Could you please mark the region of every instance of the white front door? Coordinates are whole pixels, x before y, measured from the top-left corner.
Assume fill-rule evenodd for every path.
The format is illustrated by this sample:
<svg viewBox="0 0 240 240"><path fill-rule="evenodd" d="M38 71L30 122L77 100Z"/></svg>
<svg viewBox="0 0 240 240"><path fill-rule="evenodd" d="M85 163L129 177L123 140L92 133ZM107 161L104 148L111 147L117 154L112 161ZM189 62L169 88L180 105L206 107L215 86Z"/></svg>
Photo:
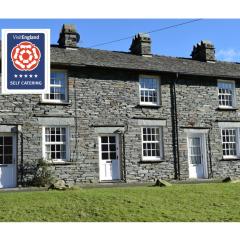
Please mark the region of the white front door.
<svg viewBox="0 0 240 240"><path fill-rule="evenodd" d="M119 147L119 136L116 134L112 134L110 135L103 135L99 137L99 155L100 167L100 181L104 181L119 180L120 178L120 168Z"/></svg>
<svg viewBox="0 0 240 240"><path fill-rule="evenodd" d="M6 134L0 134L0 188L5 188L16 187L16 138L14 135Z"/></svg>
<svg viewBox="0 0 240 240"><path fill-rule="evenodd" d="M193 133L195 134L190 134L188 137L188 152L189 172L189 178L201 179L202 178L207 178L207 167L206 150L206 146L205 135L202 133Z"/></svg>

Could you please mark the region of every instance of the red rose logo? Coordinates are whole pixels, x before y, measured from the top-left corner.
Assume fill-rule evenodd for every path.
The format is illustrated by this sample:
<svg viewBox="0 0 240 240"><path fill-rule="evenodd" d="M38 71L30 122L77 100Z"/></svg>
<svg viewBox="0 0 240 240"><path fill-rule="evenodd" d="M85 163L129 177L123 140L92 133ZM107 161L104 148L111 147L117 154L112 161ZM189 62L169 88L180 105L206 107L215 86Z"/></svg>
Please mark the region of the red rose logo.
<svg viewBox="0 0 240 240"><path fill-rule="evenodd" d="M31 71L37 67L39 63L41 57L41 53L38 47L31 43L32 42L25 41L16 45L12 50L11 54L11 58L15 67L16 68L21 71Z"/></svg>

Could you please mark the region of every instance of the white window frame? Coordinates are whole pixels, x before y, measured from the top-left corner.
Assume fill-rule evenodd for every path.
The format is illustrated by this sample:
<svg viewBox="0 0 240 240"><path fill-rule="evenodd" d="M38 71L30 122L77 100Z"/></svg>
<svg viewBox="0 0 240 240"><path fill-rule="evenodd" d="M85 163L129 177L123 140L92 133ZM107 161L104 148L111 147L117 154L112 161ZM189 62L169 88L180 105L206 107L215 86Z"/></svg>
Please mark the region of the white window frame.
<svg viewBox="0 0 240 240"><path fill-rule="evenodd" d="M220 105L219 98L218 99L218 104L219 108L226 109L231 109L236 107L236 94L235 81L233 80L218 80L217 85L218 96L220 95L219 92L219 83L223 83L232 84L233 88L232 104L232 106L230 106Z"/></svg>
<svg viewBox="0 0 240 240"><path fill-rule="evenodd" d="M240 128L234 127L227 127L225 128L221 128L221 135L222 149L222 153L223 159L236 159L240 158L240 138L239 140L240 134ZM223 139L222 130L231 130L234 129L236 130L236 155L223 155Z"/></svg>
<svg viewBox="0 0 240 240"><path fill-rule="evenodd" d="M152 126L146 125L148 126L142 126L141 129L141 140L142 156L142 160L145 161L159 161L163 160L164 155L163 144L163 126ZM144 153L143 144L143 143L147 143L149 141L143 141L143 128L159 128L159 146L160 156L158 156L160 157L144 156L143 151Z"/></svg>
<svg viewBox="0 0 240 240"><path fill-rule="evenodd" d="M46 162L55 163L62 163L70 161L70 135L69 126L63 125L50 125L48 126L42 126L42 154L43 158ZM45 129L48 128L65 128L66 130L66 159L61 159L55 160L47 159L46 156L46 148L45 133ZM60 142L56 142L57 145Z"/></svg>
<svg viewBox="0 0 240 240"><path fill-rule="evenodd" d="M139 101L140 105L151 106L159 106L160 104L160 89L161 85L160 81L160 77L155 75L140 75L139 78ZM153 79L153 78L157 80L157 100L156 104L155 102L147 102L141 101L141 89L142 91L140 81L142 79Z"/></svg>
<svg viewBox="0 0 240 240"><path fill-rule="evenodd" d="M58 99L49 99L45 98L45 95L47 94L42 94L42 102L51 103L67 103L68 101L68 75L67 70L53 69L51 69L51 73L53 72L64 73L65 75L65 80L64 84L65 92L65 98L64 100ZM51 78L50 81L50 87L49 92L50 90L52 85L51 82Z"/></svg>

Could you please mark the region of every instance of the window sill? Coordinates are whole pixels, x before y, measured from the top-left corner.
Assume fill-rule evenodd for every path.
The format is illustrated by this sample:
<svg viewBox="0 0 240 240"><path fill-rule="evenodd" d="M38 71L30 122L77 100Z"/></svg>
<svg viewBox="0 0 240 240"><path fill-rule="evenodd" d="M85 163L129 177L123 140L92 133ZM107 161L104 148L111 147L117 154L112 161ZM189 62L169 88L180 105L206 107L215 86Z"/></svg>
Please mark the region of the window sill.
<svg viewBox="0 0 240 240"><path fill-rule="evenodd" d="M240 161L240 157L236 157L238 158L223 158L219 160L221 161Z"/></svg>
<svg viewBox="0 0 240 240"><path fill-rule="evenodd" d="M42 105L62 105L66 106L71 105L71 102L61 102L47 101L40 101L39 104Z"/></svg>
<svg viewBox="0 0 240 240"><path fill-rule="evenodd" d="M230 108L219 107L215 109L217 110L215 111L236 111L239 109L234 107Z"/></svg>
<svg viewBox="0 0 240 240"><path fill-rule="evenodd" d="M163 159L159 160L142 160L137 163L144 164L150 164L157 163L161 163L165 161L166 160Z"/></svg>
<svg viewBox="0 0 240 240"><path fill-rule="evenodd" d="M46 161L48 165L72 165L76 164L76 162L66 161L56 162Z"/></svg>
<svg viewBox="0 0 240 240"><path fill-rule="evenodd" d="M162 105L149 105L139 104L134 107L136 108L148 108L157 109L162 107Z"/></svg>

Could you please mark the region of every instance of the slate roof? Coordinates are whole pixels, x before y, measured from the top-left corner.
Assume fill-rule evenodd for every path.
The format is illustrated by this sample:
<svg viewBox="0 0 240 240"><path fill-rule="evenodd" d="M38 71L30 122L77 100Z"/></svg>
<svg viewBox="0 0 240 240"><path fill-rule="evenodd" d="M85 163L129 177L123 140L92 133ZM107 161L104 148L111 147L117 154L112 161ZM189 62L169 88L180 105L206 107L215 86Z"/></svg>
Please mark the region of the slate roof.
<svg viewBox="0 0 240 240"><path fill-rule="evenodd" d="M165 56L155 55L151 57L145 57L131 54L130 52L123 52L100 50L98 49L82 48L71 49L67 48L62 48L57 45L51 45L51 63L56 64L74 66L87 66L98 67L113 68L135 70L144 71L165 72L169 72L190 75L206 76L238 78L240 79L240 63L217 61L213 63L211 62L202 62L186 58L181 58Z"/></svg>
<svg viewBox="0 0 240 240"><path fill-rule="evenodd" d="M77 66L87 66L102 67L111 68L128 69L144 71L169 72L191 75L209 76L224 77L236 78L240 78L240 64L220 61L213 62L202 62L195 60L184 58L179 58L155 55L151 57L146 57L134 55L128 52L118 52L85 48L67 49L58 47L58 45L51 45L51 64L59 64Z"/></svg>

